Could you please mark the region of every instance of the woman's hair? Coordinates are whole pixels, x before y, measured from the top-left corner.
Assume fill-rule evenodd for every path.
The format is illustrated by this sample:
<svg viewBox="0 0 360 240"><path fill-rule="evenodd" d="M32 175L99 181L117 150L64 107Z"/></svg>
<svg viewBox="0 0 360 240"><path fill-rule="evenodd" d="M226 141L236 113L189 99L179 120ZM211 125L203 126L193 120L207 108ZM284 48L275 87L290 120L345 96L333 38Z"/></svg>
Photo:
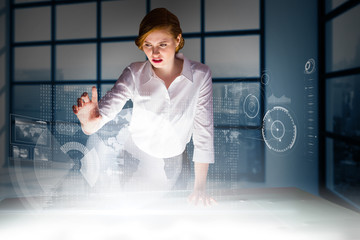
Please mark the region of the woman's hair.
<svg viewBox="0 0 360 240"><path fill-rule="evenodd" d="M170 34L176 39L182 32L178 18L172 13L165 8L156 8L149 12L143 19L140 24L138 37L136 38L135 43L141 51L143 44L146 38L152 31L160 29L165 29L169 30ZM176 54L184 45L184 40L181 35L180 43L176 48Z"/></svg>

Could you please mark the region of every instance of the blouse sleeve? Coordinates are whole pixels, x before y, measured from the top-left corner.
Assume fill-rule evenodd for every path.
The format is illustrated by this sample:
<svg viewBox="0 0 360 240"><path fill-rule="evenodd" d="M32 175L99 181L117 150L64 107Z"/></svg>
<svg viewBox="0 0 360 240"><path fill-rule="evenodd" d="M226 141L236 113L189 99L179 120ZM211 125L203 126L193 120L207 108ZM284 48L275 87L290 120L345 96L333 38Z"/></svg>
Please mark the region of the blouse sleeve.
<svg viewBox="0 0 360 240"><path fill-rule="evenodd" d="M134 80L132 72L130 67L126 67L120 76L115 84L110 91L107 92L105 96L100 99L99 104L99 110L102 117L101 127L111 120L115 118L115 117L122 109L128 100L132 98L134 90Z"/></svg>
<svg viewBox="0 0 360 240"><path fill-rule="evenodd" d="M209 68L203 80L205 80L200 89L199 98L196 106L196 110L194 122L193 135L194 150L193 159L194 162L209 163L214 163L214 143L213 114L213 99L212 76Z"/></svg>

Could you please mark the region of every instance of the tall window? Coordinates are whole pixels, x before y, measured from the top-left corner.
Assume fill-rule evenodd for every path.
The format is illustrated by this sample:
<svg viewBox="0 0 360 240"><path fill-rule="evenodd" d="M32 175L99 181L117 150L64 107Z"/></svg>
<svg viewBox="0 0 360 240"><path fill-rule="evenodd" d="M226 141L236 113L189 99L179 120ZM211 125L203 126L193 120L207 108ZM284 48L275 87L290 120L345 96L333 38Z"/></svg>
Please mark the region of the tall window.
<svg viewBox="0 0 360 240"><path fill-rule="evenodd" d="M340 1L329 0L321 2L320 22L321 34L320 41L326 45L320 45L320 55L325 61L320 70L320 86L321 121L322 145L322 156L320 160L321 165L324 170L321 174L321 187L329 190L356 208L360 209L360 127L359 123L360 119L360 115L358 110L358 105L360 101L360 30L357 25L360 21L360 1Z"/></svg>
<svg viewBox="0 0 360 240"><path fill-rule="evenodd" d="M229 187L239 180L264 181L264 147L261 138L261 128L264 111L264 87L261 81L261 74L264 67L264 4L262 0L186 0L182 1L156 0L32 0L12 0L11 11L11 113L54 123L52 131L60 146L75 141L84 144L88 139L76 126L65 128L55 124L78 123L71 107L82 92L91 90L91 86L97 85L101 97L111 88L124 68L131 62L145 60L145 56L134 44L140 22L144 15L153 8L165 7L178 16L181 23L186 46L181 50L187 58L209 65L213 74L216 165L212 166L209 174L214 183L225 184ZM125 106L131 108L131 101Z"/></svg>

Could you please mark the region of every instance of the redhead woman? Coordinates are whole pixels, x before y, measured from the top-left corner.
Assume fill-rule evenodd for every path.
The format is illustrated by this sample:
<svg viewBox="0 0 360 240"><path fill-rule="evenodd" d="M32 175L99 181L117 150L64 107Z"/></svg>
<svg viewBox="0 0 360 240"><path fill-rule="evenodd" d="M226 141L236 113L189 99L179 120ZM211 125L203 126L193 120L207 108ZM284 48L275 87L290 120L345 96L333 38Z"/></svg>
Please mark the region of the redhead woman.
<svg viewBox="0 0 360 240"><path fill-rule="evenodd" d="M184 41L178 18L165 8L157 8L148 13L141 22L139 29L139 34L135 41L138 48L144 52L148 61L132 63L124 70L111 90L98 102L97 89L93 86L91 99L86 91L77 101L77 105L73 105L73 111L77 116L85 134L93 134L119 113L130 98L133 103L132 117L129 128L130 136L124 146L127 159L131 159L137 164L130 164L132 169L127 170L126 188L136 188L162 190L169 190L174 186L181 172L181 167L187 156L185 149L188 142L193 138L194 148L193 158L195 175L194 187L188 199L189 203L211 205L214 201L206 192L206 184L209 164L214 163L213 126L212 76L209 67L203 64L188 59L178 52L184 45Z"/></svg>

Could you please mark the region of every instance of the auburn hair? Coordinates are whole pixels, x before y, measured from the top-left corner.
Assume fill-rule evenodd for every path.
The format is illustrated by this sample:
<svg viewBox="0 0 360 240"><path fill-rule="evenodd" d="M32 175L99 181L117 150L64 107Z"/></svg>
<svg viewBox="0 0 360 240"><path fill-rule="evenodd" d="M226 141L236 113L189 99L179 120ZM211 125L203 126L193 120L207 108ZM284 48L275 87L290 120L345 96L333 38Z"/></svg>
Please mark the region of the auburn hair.
<svg viewBox="0 0 360 240"><path fill-rule="evenodd" d="M143 44L146 38L149 34L155 30L163 29L167 29L169 32L175 39L181 34L180 42L176 49L176 53L183 48L185 42L182 36L182 32L178 18L172 13L165 8L156 8L149 12L142 20L139 27L139 32L138 36L135 40L135 43L139 49L143 50Z"/></svg>

